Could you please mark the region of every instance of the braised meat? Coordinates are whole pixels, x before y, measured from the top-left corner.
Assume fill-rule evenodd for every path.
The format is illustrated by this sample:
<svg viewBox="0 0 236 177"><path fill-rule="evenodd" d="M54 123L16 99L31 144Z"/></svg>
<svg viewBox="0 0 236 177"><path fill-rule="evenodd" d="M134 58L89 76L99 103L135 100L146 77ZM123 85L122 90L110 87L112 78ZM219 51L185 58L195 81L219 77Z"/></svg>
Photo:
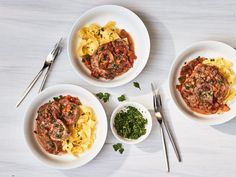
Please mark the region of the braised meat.
<svg viewBox="0 0 236 177"><path fill-rule="evenodd" d="M91 76L97 78L114 79L115 77L120 75L126 72L132 67L133 67L134 60L137 58L134 51L134 45L132 41L132 39L129 35L125 30L121 30L120 35L121 38L107 43L100 46L98 48L94 53L93 55L86 55L82 57L82 61L84 62L86 66L91 72Z"/></svg>
<svg viewBox="0 0 236 177"><path fill-rule="evenodd" d="M73 97L69 95L65 96L62 96L56 97L55 96L54 101L50 101L47 103L41 106L38 110L38 114L36 120L35 130L34 132L39 143L44 150L52 154L56 154L63 153L62 144L62 140L65 140L70 134L70 130L69 132L68 126L77 122L80 112L79 105L81 104L78 98Z"/></svg>
<svg viewBox="0 0 236 177"><path fill-rule="evenodd" d="M179 80L181 85L177 85L177 88L181 94L184 100L191 110L203 114L213 114L222 111L224 112L229 110L229 107L223 102L229 90L229 84L223 74L219 72L218 68L215 66L206 65L201 63L206 59L204 58L198 58L191 61L184 66L181 71Z"/></svg>

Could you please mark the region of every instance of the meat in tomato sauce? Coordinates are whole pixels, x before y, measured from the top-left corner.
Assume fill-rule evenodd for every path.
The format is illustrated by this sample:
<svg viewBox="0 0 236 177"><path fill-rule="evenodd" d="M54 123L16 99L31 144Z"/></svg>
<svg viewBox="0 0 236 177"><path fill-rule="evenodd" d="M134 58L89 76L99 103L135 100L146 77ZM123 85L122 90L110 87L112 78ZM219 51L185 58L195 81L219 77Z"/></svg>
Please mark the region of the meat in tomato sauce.
<svg viewBox="0 0 236 177"><path fill-rule="evenodd" d="M36 120L35 128L34 132L37 140L41 147L46 151L52 154L59 154L64 152L62 148L62 140L65 140L70 135L70 131L68 127L68 126L77 122L80 112L79 105L81 105L80 101L78 98L67 95L68 96L64 96L54 97L54 101L50 101L39 108L37 113L38 113Z"/></svg>
<svg viewBox="0 0 236 177"><path fill-rule="evenodd" d="M98 47L98 48L94 53L93 55L86 55L82 57L82 61L91 72L91 76L98 78L113 79L117 76L119 76L128 71L129 69L133 67L134 61L137 58L135 54L133 41L130 35L123 28L120 32L120 38L113 41L111 41Z"/></svg>
<svg viewBox="0 0 236 177"><path fill-rule="evenodd" d="M179 80L180 84L176 86L184 100L191 110L203 114L213 114L219 112L225 112L229 110L229 107L223 102L229 90L229 83L223 75L216 66L212 66L201 63L207 58L199 57L187 63L181 68Z"/></svg>

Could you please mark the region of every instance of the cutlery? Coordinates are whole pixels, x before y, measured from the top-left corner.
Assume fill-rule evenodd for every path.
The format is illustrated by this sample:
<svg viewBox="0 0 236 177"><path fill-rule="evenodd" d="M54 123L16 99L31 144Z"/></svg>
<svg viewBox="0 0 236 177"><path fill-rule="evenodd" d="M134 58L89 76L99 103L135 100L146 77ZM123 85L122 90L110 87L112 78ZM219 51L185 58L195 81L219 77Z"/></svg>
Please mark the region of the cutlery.
<svg viewBox="0 0 236 177"><path fill-rule="evenodd" d="M175 140L172 132L168 124L168 122L167 124L164 116L163 117L163 122L168 136L172 145L176 155L179 162L182 162L182 160L179 150L177 146L177 144Z"/></svg>
<svg viewBox="0 0 236 177"><path fill-rule="evenodd" d="M163 121L164 122L162 122L165 128L167 133L172 145L178 160L180 162L182 161L182 157L181 159L180 153L175 140L172 132L167 121L163 115L162 110L162 106L161 97L158 91L158 89L155 89L154 85L152 84L151 83L153 94L154 96L155 94L155 100L157 100L156 102L160 103L159 104L159 113L157 114L160 114Z"/></svg>
<svg viewBox="0 0 236 177"><path fill-rule="evenodd" d="M153 101L155 116L160 125L160 129L162 141L163 148L164 154L167 170L169 172L170 172L169 159L167 149L165 136L163 122L162 114L161 112L162 104L160 96L156 91L156 90L153 84L151 84L152 89L153 93Z"/></svg>
<svg viewBox="0 0 236 177"><path fill-rule="evenodd" d="M41 69L38 73L33 80L26 89L18 102L17 101L16 107L18 107L22 102L28 94L35 84L39 78L42 74L45 69L47 69L47 70L44 77L39 90L40 93L43 89L49 73L51 67L53 63L62 49L62 38L61 38L58 43L56 43L54 47L51 51L46 58L42 68Z"/></svg>

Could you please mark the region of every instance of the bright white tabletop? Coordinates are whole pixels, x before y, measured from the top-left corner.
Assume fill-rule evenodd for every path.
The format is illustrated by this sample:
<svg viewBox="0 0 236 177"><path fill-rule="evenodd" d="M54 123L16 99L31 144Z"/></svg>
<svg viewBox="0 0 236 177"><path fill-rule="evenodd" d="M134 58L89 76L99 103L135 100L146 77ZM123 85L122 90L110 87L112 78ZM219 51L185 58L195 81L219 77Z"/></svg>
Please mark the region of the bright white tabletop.
<svg viewBox="0 0 236 177"><path fill-rule="evenodd" d="M92 1L70 1L62 0L56 1L0 0L0 78L1 82L0 91L0 105L1 109L0 124L0 177L67 177L71 176L122 177L154 177L158 176L189 177L234 177L236 173L236 119L222 125L214 126L207 126L199 125L185 118L177 109L165 91L168 72L175 57L182 48L195 41L204 40L219 40L236 48L236 4L235 0L221 1L202 0L194 1L180 0L176 1L156 0L151 1L147 0L125 1L117 0L112 2L108 0ZM166 173L160 137L159 128L155 120L153 129L148 139L139 145L125 145L125 151L123 155L114 152L112 145L117 142L109 129L107 140L102 150L96 158L84 167L71 170L57 170L46 167L33 157L25 143L23 135L23 127L24 113L33 97L37 94L38 83L19 109L15 109L15 105L22 92L40 68L46 55L57 40L62 36L66 37L73 23L82 13L91 8L102 4L115 4L124 6L134 11L143 20L147 27L151 38L151 54L147 65L143 71L135 80L141 84L142 90L133 88L132 83L113 89L96 88L82 81L73 71L68 59L66 49L60 55L52 69L46 87L61 83L68 83L80 85L94 93L102 91L106 91L112 94L111 102L104 104L108 117L117 104L116 97L125 93L130 101L140 102L148 108L152 110L152 104L149 83L153 82L162 81L165 97L165 110L173 125L182 154L183 162L179 164L168 141L171 166L171 174Z"/></svg>

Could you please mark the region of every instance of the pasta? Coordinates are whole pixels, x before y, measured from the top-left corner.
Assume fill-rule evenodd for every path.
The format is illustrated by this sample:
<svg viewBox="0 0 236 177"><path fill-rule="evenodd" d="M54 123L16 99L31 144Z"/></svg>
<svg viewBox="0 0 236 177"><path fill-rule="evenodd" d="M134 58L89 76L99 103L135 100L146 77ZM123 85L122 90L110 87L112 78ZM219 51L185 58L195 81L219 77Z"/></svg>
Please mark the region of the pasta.
<svg viewBox="0 0 236 177"><path fill-rule="evenodd" d="M119 29L115 27L116 25L117 24L113 21L109 21L105 26L101 27L100 25L96 24L95 23L88 26L84 27L78 31L78 34L77 34L80 39L79 47L76 50L76 55L80 57L86 55L92 55L97 48L101 45L117 39L120 38L119 35Z"/></svg>
<svg viewBox="0 0 236 177"><path fill-rule="evenodd" d="M227 80L230 85L230 88L228 93L225 99L225 102L231 101L236 95L236 90L233 88L236 83L236 76L233 70L232 69L233 63L228 60L227 60L223 58L213 58L215 59L211 59L205 60L204 59L203 64L206 64L216 66L219 70L224 76Z"/></svg>
<svg viewBox="0 0 236 177"><path fill-rule="evenodd" d="M71 128L71 134L68 139L64 140L63 143L63 150L75 156L77 156L89 149L91 148L95 140L96 122L96 118L94 113L91 107L80 105L81 114L78 120Z"/></svg>

